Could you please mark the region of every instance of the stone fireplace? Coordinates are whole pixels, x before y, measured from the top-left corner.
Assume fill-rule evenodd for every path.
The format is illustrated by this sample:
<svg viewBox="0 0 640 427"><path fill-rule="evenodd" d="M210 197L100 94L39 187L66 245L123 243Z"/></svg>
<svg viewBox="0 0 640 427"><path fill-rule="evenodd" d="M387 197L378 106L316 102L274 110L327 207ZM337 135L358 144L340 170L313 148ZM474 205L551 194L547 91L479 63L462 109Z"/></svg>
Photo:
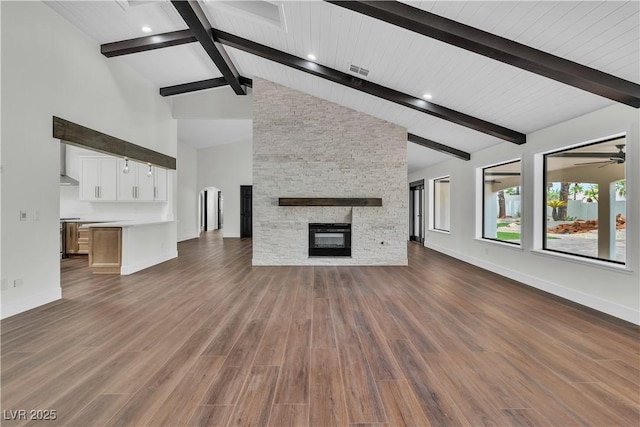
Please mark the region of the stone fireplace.
<svg viewBox="0 0 640 427"><path fill-rule="evenodd" d="M290 89L255 76L253 85L253 265L407 265L408 209L407 162L407 129L351 109ZM310 224L350 224L350 256L319 256L310 254L311 242ZM381 198L380 206L282 206L278 203L280 198ZM325 236L327 244L338 236Z"/></svg>

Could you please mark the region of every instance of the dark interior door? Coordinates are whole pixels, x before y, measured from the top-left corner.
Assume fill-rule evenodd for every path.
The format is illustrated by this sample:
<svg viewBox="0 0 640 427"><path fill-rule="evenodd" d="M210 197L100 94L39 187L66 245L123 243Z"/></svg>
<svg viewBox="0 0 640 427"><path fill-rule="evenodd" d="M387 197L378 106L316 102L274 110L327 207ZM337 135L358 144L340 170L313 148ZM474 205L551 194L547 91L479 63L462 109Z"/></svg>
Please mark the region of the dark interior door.
<svg viewBox="0 0 640 427"><path fill-rule="evenodd" d="M424 242L424 219L423 215L424 195L424 180L423 180L410 183L410 198L409 202L410 208L410 237L409 235L410 240L422 243Z"/></svg>
<svg viewBox="0 0 640 427"><path fill-rule="evenodd" d="M241 185L240 193L241 200L240 213L241 219L240 233L240 237L252 237L252 186Z"/></svg>
<svg viewBox="0 0 640 427"><path fill-rule="evenodd" d="M223 192L219 191L217 192L218 196L218 229L221 229L223 225L223 202L222 193Z"/></svg>
<svg viewBox="0 0 640 427"><path fill-rule="evenodd" d="M208 206L207 208L208 202L208 194L207 190L205 190L203 196L202 216L203 220L203 231L207 231L208 229L208 225L207 221L208 217Z"/></svg>

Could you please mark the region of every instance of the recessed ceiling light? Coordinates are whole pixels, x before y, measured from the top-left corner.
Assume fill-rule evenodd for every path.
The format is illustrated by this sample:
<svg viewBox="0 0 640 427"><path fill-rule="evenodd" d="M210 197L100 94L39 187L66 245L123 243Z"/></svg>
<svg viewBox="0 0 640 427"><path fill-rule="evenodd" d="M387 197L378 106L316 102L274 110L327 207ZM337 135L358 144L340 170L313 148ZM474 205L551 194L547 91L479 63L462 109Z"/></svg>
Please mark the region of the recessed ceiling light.
<svg viewBox="0 0 640 427"><path fill-rule="evenodd" d="M145 33L149 33L153 30L148 26L144 26L140 29Z"/></svg>
<svg viewBox="0 0 640 427"><path fill-rule="evenodd" d="M316 56L312 54L308 54L307 57L310 60L314 61L316 60Z"/></svg>
<svg viewBox="0 0 640 427"><path fill-rule="evenodd" d="M428 93L425 93L423 96L423 98L428 100L432 99L432 95Z"/></svg>

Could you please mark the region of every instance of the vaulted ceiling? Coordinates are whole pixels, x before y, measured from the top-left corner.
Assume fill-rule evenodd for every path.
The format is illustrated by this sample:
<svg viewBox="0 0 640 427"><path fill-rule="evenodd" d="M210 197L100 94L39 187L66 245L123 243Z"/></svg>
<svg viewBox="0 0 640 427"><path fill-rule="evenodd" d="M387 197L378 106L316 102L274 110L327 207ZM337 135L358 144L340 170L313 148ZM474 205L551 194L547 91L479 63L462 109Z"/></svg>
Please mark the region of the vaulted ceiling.
<svg viewBox="0 0 640 427"><path fill-rule="evenodd" d="M449 159L449 155L433 149L443 146L458 152L471 153L498 144L512 144L502 136L486 130L486 124L522 135L618 102L597 94L601 82L611 80L636 98L640 98L640 4L636 1L620 2L524 1L471 1L467 2L435 1L408 2L410 15L391 23L365 14L359 2L335 4L326 1L230 2L203 0L198 3L211 26L218 46L240 76L249 79L258 76L406 127L411 135L408 150L410 171ZM155 35L181 30L190 30L173 3L168 1L115 0L111 1L57 1L46 3L95 40L97 51L104 44L148 36L140 29L147 25ZM189 43L115 57L109 61L124 61L159 88L224 77L201 43ZM420 33L424 11L458 22L544 52L541 57L534 55L530 71L453 45L450 34L440 41ZM203 117L181 117L178 122L179 138L200 148L219 143L235 142L231 135L246 133L251 124L225 119L204 124ZM568 76L555 80L546 76L542 66L547 58L544 53L571 61ZM298 69L245 47L252 42L276 52L283 58L301 58ZM570 68L577 64L596 70L585 91L566 82L593 73L584 67ZM460 115L465 123L423 111L437 108ZM486 41L471 30L470 47ZM227 86L209 89L213 95L232 90ZM405 5L388 3L393 11L406 9ZM421 98L426 92L433 97L428 101ZM341 77L329 80L322 73ZM511 61L522 66L523 57ZM556 79L558 71L545 72ZM430 149L417 144L426 142Z"/></svg>

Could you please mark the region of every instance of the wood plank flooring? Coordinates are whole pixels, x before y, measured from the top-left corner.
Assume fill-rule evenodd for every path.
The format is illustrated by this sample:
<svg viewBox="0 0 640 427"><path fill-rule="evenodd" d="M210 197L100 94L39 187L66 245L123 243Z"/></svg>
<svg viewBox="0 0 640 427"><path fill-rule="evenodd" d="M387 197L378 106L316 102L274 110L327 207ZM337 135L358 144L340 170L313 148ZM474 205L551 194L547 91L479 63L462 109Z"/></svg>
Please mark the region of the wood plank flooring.
<svg viewBox="0 0 640 427"><path fill-rule="evenodd" d="M444 426L569 425L640 426L640 328L540 292L414 244L409 244L409 267L251 267L251 240L223 238L211 231L196 239L179 244L179 258L129 276L92 276L83 257L62 261L63 300L1 321L2 426ZM56 410L56 420L8 419L20 410Z"/></svg>

